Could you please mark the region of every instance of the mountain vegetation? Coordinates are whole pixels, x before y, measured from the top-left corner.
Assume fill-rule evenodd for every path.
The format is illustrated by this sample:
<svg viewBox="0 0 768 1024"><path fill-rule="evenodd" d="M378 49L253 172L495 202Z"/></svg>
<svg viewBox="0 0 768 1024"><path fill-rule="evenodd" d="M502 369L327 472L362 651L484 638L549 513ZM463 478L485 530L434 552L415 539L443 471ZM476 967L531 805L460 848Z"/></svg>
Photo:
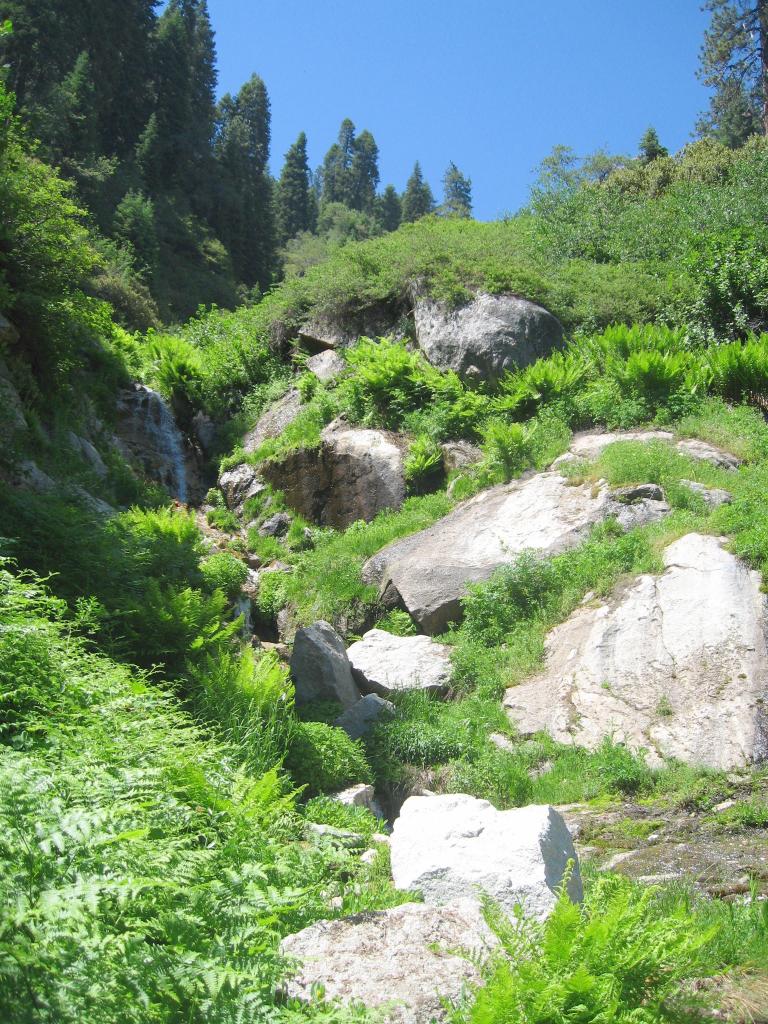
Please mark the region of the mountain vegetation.
<svg viewBox="0 0 768 1024"><path fill-rule="evenodd" d="M484 906L499 947L482 966L483 982L445 1016L466 1024L757 1021L768 1015L768 874L745 851L768 837L766 755L731 771L649 752L608 733L590 748L517 729L501 704L507 690L543 669L550 632L575 614L664 569L663 550L691 532L716 538L768 587L768 149L764 121L764 5L714 0L701 66L715 90L701 138L671 155L650 127L632 157L599 153L583 158L561 145L544 160L526 208L496 223L472 220L472 181L451 161L439 206L417 162L403 192L380 182L376 139L345 118L319 169L311 169L302 131L272 177L268 88L258 76L216 101L216 52L206 0L65 2L4 0L0 40L8 66L0 83L0 771L0 1018L10 1024L218 1024L378 1019L376 1011L323 998L322 985L302 1002L287 987L298 966L281 952L281 939L317 922L388 910L420 897L393 884L383 818L333 797L349 785L372 785L390 820L411 792L467 793L503 808L579 805L585 902L567 897L568 866L546 922ZM665 517L625 529L614 514L592 524L568 549L521 553L468 585L440 639L451 659L445 688L390 693L391 711L357 739L335 723L344 709L336 699L302 700L288 647L297 630L325 619L344 647L373 626L394 637L416 637L418 621L362 571L374 556L496 489L546 471L581 431L655 430L650 442L633 437L558 465L566 487L594 495L643 485L663 489ZM274 468L322 450L330 424L379 433L403 458L403 498L342 528L298 513ZM563 327L564 343L491 379L436 364L419 343L418 309L456 318L481 296L543 306ZM654 846L669 826L679 848L703 835L706 849L728 853L687 875L621 873L622 854ZM182 502L157 468L158 458L195 464L200 493ZM152 459L138 459L125 426L127 404L155 445ZM694 439L730 456L731 463L704 461L676 442ZM296 415L269 433L259 428L288 402ZM667 703L652 709L662 732L682 711ZM238 472L250 488L234 502L225 473ZM709 876L723 861L738 862L735 882ZM334 375L311 370L317 354L336 358ZM447 445L471 454L462 465L443 464Z"/></svg>

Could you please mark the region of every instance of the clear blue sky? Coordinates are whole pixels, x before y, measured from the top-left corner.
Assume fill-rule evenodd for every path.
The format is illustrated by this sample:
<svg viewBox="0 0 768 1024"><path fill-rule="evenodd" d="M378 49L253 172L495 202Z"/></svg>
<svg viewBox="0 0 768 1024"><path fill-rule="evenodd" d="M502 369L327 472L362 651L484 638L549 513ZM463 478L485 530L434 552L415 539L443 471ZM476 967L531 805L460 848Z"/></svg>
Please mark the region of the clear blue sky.
<svg viewBox="0 0 768 1024"><path fill-rule="evenodd" d="M536 166L555 144L571 145L580 155L604 146L612 152L633 153L646 126L654 124L664 144L674 151L688 142L697 116L707 105L707 93L694 76L707 16L700 12L700 0L368 0L208 0L217 43L220 93L235 91L254 70L265 80L272 103L272 169L278 174L285 151L302 129L307 132L311 165L318 166L345 116L372 132L379 146L382 185L391 182L401 191L417 158L439 200L443 170L451 159L472 179L476 217L489 220L524 204Z"/></svg>

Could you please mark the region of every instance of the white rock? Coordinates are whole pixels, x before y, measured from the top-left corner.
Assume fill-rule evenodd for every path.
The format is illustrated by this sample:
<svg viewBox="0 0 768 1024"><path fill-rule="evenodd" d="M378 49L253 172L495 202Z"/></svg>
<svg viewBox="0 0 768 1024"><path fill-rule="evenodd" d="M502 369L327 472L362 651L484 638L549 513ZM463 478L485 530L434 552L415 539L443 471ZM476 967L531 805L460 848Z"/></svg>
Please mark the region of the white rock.
<svg viewBox="0 0 768 1024"><path fill-rule="evenodd" d="M267 488L254 467L246 463L242 463L222 473L218 481L218 485L224 496L227 507L234 511L241 512L244 504L247 500L260 494Z"/></svg>
<svg viewBox="0 0 768 1024"><path fill-rule="evenodd" d="M450 648L424 636L400 637L379 629L372 629L364 634L362 638L350 646L347 652L355 679L362 692L373 692L385 697L397 692L416 689L436 693L443 693L447 689L451 674Z"/></svg>
<svg viewBox="0 0 768 1024"><path fill-rule="evenodd" d="M363 566L363 580L378 585L385 604L403 605L425 633L433 634L442 631L449 621L460 619L461 601L470 583L487 580L498 567L511 562L525 550L551 555L571 548L583 540L592 526L610 516L616 516L625 529L660 518L670 511L666 502L645 500L631 505L613 500L606 485L581 484L574 486L557 472L540 473L486 490L457 506L451 513L430 527L388 545Z"/></svg>
<svg viewBox="0 0 768 1024"><path fill-rule="evenodd" d="M345 360L337 353L329 349L318 353L308 358L305 367L311 372L322 382L328 382L337 378L344 370L346 366Z"/></svg>
<svg viewBox="0 0 768 1024"><path fill-rule="evenodd" d="M582 900L582 889L577 857L570 834L560 814L553 807L536 805L498 812L489 802L463 794L408 798L403 805L400 816L395 822L391 839L391 858L393 879L396 888L420 891L428 904L449 905L459 899L486 893L509 914L520 902L526 914L543 920L552 910L569 861L573 861L573 870L567 887L572 901Z"/></svg>
<svg viewBox="0 0 768 1024"><path fill-rule="evenodd" d="M596 607L581 607L548 635L545 670L530 681L507 690L505 704L512 720L525 735L544 729L558 740L595 748L607 734L635 749L648 748L651 764L665 757L725 770L754 763L768 756L768 697L767 600L761 589L761 577L728 552L718 538L691 533L670 545L664 553L665 570L660 576L642 575Z"/></svg>
<svg viewBox="0 0 768 1024"><path fill-rule="evenodd" d="M402 1024L430 1024L448 1017L442 1000L457 1000L469 986L477 985L481 979L477 962L488 956L497 943L475 902L466 900L447 907L439 908L411 903L387 910L364 913L333 921L321 921L282 941L281 953L300 962L298 973L286 986L288 996L309 1002L313 997L313 986L322 985L327 999L337 999L346 1004L358 1002L383 1011L385 1020Z"/></svg>
<svg viewBox="0 0 768 1024"><path fill-rule="evenodd" d="M379 818L383 817L380 806L375 798L373 785L361 783L329 796L330 799L347 806L363 807Z"/></svg>
<svg viewBox="0 0 768 1024"><path fill-rule="evenodd" d="M295 683L296 701L300 703L317 699L338 700L347 708L360 700L360 694L354 682L343 642L330 624L321 620L297 631L289 667Z"/></svg>
<svg viewBox="0 0 768 1024"><path fill-rule="evenodd" d="M681 479L679 482L701 497L708 507L713 508L732 503L733 497L729 491L717 488L709 488L703 484L685 479Z"/></svg>
<svg viewBox="0 0 768 1024"><path fill-rule="evenodd" d="M701 461L708 461L720 468L733 470L738 468L741 462L737 457L706 442L696 439L685 439L677 442L677 449L683 453Z"/></svg>
<svg viewBox="0 0 768 1024"><path fill-rule="evenodd" d="M676 441L673 432L662 430L630 430L626 431L591 431L579 433L573 437L568 451L553 462L552 468L574 459L596 460L609 445L619 442L636 442L647 443L653 441L660 441L672 444ZM681 453L702 461L708 461L721 468L737 469L741 462L733 455L698 439L683 439L676 442L675 446Z"/></svg>

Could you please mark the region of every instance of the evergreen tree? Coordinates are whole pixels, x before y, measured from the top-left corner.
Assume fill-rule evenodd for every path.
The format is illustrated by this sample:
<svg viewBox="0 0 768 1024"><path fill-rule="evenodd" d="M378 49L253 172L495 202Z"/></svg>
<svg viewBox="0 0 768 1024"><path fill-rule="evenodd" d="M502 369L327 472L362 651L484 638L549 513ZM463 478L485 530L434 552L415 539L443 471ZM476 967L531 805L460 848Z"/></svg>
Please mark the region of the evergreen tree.
<svg viewBox="0 0 768 1024"><path fill-rule="evenodd" d="M276 191L276 214L279 245L283 245L300 232L312 230L314 223L311 216L310 177L307 156L307 141L305 133L301 132L296 141L288 150Z"/></svg>
<svg viewBox="0 0 768 1024"><path fill-rule="evenodd" d="M352 209L364 212L373 212L379 180L378 159L378 147L370 131L364 130L353 142L353 155L348 173L348 203Z"/></svg>
<svg viewBox="0 0 768 1024"><path fill-rule="evenodd" d="M446 216L464 218L470 218L472 209L471 180L465 177L454 163L450 162L443 178L444 194L442 213Z"/></svg>
<svg viewBox="0 0 768 1024"><path fill-rule="evenodd" d="M759 104L755 95L750 93L741 82L732 79L724 82L711 96L709 111L700 118L696 126L697 133L702 136L711 137L731 149L740 148L751 135L761 133Z"/></svg>
<svg viewBox="0 0 768 1024"><path fill-rule="evenodd" d="M420 165L417 160L414 166L413 172L408 180L402 199L402 222L412 222L432 212L434 208L434 198L428 183L424 181Z"/></svg>
<svg viewBox="0 0 768 1024"><path fill-rule="evenodd" d="M217 233L229 250L238 278L250 286L257 283L263 288L270 283L274 265L275 232L273 215L272 186L267 167L270 142L270 106L265 84L255 74L242 88L234 100L228 93L221 101L218 111L218 126L215 150L219 183L216 195L214 219Z"/></svg>
<svg viewBox="0 0 768 1024"><path fill-rule="evenodd" d="M703 8L711 13L710 27L706 30L700 57L699 77L714 90L709 113L698 126L708 133L743 140L743 135L737 130L740 123L743 131L755 126L754 117L762 134L768 135L768 0L707 0Z"/></svg>
<svg viewBox="0 0 768 1024"><path fill-rule="evenodd" d="M212 169L211 151L215 118L215 45L205 0L171 0L159 21L156 48L156 140L154 148L154 164L149 175L156 186L167 192L175 189L190 199L194 207L203 213L206 207L205 197L210 193ZM143 151L148 151L146 129L140 144Z"/></svg>
<svg viewBox="0 0 768 1024"><path fill-rule="evenodd" d="M655 128L650 126L643 135L639 144L639 159L644 164L648 164L661 157L665 157L669 155L666 147L662 146Z"/></svg>
<svg viewBox="0 0 768 1024"><path fill-rule="evenodd" d="M125 156L133 150L151 110L152 56L152 34L156 21L154 0L3 0L0 17L12 20L15 30L2 40L0 62L9 64L9 84L17 96L18 105L54 159L81 157L81 153ZM79 117L71 118L71 99L84 96L89 90L85 138ZM73 128L73 136L67 136L67 124ZM86 65L90 85L85 80Z"/></svg>
<svg viewBox="0 0 768 1024"><path fill-rule="evenodd" d="M377 198L376 209L377 218L382 230L386 232L394 231L399 227L402 216L401 200L394 186L389 183L384 190L383 194Z"/></svg>
<svg viewBox="0 0 768 1024"><path fill-rule="evenodd" d="M343 150L338 143L334 143L327 152L317 176L320 187L320 199L322 203L328 203L345 202L348 194L346 169L345 171Z"/></svg>

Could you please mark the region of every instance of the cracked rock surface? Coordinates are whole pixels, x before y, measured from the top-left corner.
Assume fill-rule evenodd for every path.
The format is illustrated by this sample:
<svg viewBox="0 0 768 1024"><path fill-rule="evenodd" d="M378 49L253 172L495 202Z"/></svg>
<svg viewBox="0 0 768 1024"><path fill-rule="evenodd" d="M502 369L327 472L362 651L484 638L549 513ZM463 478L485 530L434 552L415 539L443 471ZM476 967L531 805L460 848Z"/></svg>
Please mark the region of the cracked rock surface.
<svg viewBox="0 0 768 1024"><path fill-rule="evenodd" d="M718 769L733 769L768 758L768 666L766 597L760 590L760 576L727 551L719 538L690 533L667 547L664 553L665 570L660 576L642 575L620 589L609 599L580 608L548 635L545 671L525 683L507 690L504 703L511 718L524 735L545 730L556 739L595 749L606 735L635 749L647 748L651 764L665 756Z"/></svg>
<svg viewBox="0 0 768 1024"><path fill-rule="evenodd" d="M667 502L645 496L626 502L614 497L605 484L575 484L556 472L545 472L491 488L460 504L448 515L426 529L392 543L370 559L363 568L364 581L377 584L386 604L404 606L425 633L438 634L448 623L461 617L461 601L470 583L487 580L499 566L511 562L526 549L550 555L569 549L582 541L593 525L613 515L625 530L660 519L670 511Z"/></svg>

